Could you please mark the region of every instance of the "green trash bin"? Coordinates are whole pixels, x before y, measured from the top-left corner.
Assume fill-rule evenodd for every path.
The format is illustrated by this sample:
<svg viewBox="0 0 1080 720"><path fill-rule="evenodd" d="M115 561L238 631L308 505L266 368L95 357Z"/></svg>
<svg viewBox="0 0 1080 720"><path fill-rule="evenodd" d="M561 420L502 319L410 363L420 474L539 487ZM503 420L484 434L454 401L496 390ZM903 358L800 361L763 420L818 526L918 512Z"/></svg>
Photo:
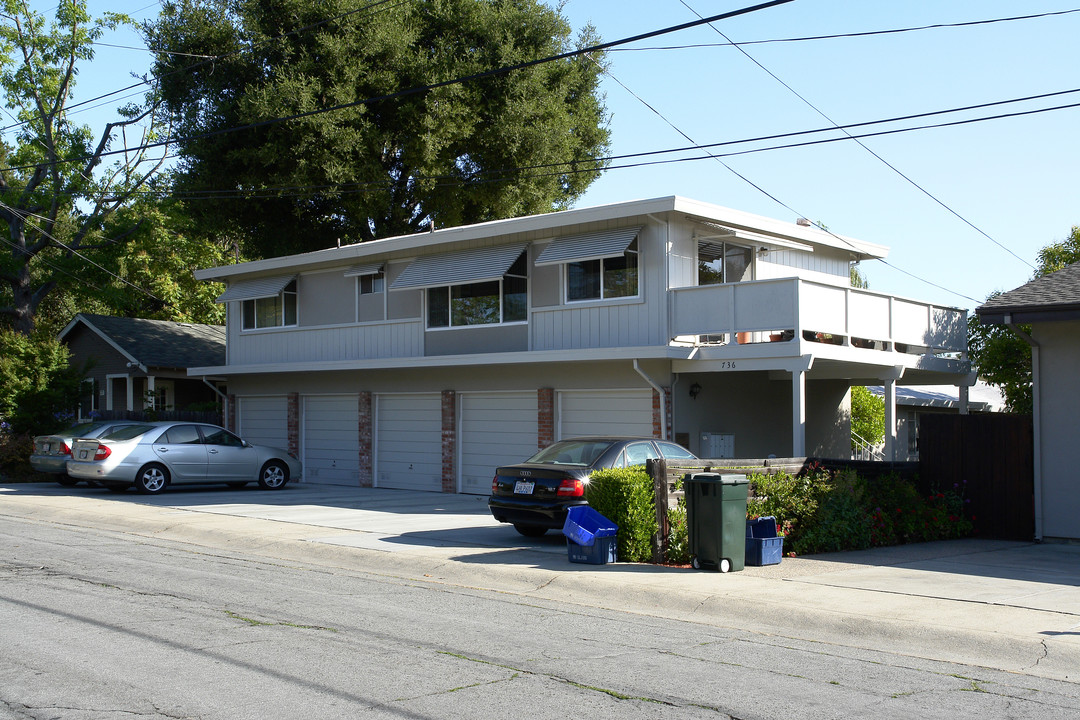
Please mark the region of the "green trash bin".
<svg viewBox="0 0 1080 720"><path fill-rule="evenodd" d="M693 568L704 568L723 572L743 570L745 562L746 513L748 490L748 478L739 474L696 473L684 481L686 496L688 537Z"/></svg>

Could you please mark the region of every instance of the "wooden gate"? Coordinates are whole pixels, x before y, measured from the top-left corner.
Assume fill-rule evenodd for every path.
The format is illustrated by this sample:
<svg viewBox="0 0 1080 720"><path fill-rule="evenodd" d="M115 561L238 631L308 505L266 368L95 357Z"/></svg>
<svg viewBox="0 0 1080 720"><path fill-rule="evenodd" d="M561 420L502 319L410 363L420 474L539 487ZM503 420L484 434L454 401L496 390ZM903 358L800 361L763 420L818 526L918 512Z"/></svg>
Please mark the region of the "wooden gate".
<svg viewBox="0 0 1080 720"><path fill-rule="evenodd" d="M953 489L963 494L967 517L972 518L979 537L1027 541L1034 539L1033 455L1032 421L1029 416L996 414L966 415L922 414L919 419L920 476L925 487L942 491Z"/></svg>

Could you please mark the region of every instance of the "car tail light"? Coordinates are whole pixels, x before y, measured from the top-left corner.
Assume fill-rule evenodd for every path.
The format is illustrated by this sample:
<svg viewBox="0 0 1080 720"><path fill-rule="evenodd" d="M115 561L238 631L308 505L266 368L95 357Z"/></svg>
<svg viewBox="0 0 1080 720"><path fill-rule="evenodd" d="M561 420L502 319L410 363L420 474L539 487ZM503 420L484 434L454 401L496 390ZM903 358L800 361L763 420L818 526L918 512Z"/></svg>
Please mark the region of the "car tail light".
<svg viewBox="0 0 1080 720"><path fill-rule="evenodd" d="M499 483L498 482L498 475L494 476L492 481L491 490L492 494L495 494L497 492Z"/></svg>
<svg viewBox="0 0 1080 720"><path fill-rule="evenodd" d="M584 484L582 480L575 478L566 478L561 481L556 493L558 497L580 497L584 495Z"/></svg>
<svg viewBox="0 0 1080 720"><path fill-rule="evenodd" d="M94 458L95 461L99 461L105 459L111 455L111 449L104 445L99 444L95 453Z"/></svg>
<svg viewBox="0 0 1080 720"><path fill-rule="evenodd" d="M67 443L61 443L61 446L59 452L60 455L71 455L72 453L71 449Z"/></svg>

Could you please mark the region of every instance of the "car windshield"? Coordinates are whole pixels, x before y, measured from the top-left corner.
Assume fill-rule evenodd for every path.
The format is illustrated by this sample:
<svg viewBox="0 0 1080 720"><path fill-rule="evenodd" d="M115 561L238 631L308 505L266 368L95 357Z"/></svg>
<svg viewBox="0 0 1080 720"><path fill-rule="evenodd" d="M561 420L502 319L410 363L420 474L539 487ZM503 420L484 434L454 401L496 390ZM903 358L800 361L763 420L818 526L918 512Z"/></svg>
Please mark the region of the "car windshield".
<svg viewBox="0 0 1080 720"><path fill-rule="evenodd" d="M74 437L82 437L101 427L101 423L91 422L87 422L85 423L77 424L65 432L65 434Z"/></svg>
<svg viewBox="0 0 1080 720"><path fill-rule="evenodd" d="M149 431L155 427L151 425L125 425L110 431L103 435L101 439L106 440L115 440L120 441L133 439Z"/></svg>
<svg viewBox="0 0 1080 720"><path fill-rule="evenodd" d="M614 443L610 441L581 440L558 441L525 461L531 463L566 465L591 466Z"/></svg>

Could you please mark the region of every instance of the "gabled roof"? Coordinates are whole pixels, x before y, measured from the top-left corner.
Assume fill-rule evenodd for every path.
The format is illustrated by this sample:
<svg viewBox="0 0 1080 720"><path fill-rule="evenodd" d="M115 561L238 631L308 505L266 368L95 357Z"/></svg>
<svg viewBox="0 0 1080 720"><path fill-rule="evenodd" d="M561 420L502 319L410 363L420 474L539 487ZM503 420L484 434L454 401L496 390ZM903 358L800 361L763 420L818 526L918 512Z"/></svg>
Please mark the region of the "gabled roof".
<svg viewBox="0 0 1080 720"><path fill-rule="evenodd" d="M983 323L1002 324L1010 321L1020 323L1080 319L1080 263L1075 263L1059 271L1038 278L1018 288L991 298L975 311Z"/></svg>
<svg viewBox="0 0 1080 720"><path fill-rule="evenodd" d="M143 367L178 368L225 365L225 327L220 326L118 317L79 313L60 334L61 341L78 325L83 325L113 347L130 361Z"/></svg>

